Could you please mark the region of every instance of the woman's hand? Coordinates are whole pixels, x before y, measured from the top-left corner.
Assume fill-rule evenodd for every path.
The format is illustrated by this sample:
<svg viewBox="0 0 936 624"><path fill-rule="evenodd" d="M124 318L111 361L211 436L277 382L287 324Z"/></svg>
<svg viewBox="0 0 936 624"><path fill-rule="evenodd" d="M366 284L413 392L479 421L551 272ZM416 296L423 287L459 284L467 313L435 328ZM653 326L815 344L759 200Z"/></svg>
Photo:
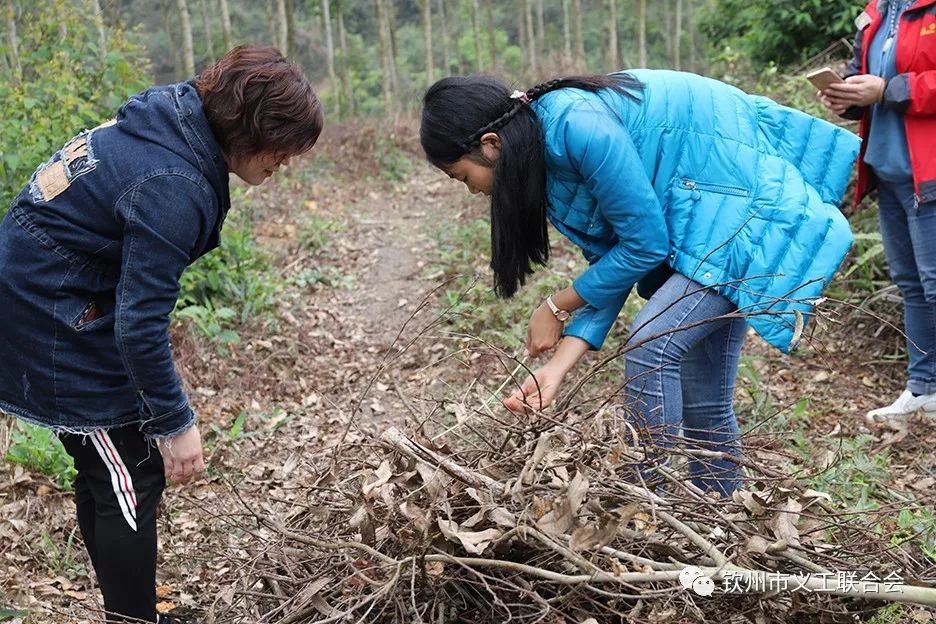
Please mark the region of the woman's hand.
<svg viewBox="0 0 936 624"><path fill-rule="evenodd" d="M822 94L829 102L832 107L845 109L854 106L868 106L882 101L887 82L879 76L866 74L847 77L844 82L831 83Z"/></svg>
<svg viewBox="0 0 936 624"><path fill-rule="evenodd" d="M158 446L164 462L164 470L166 479L173 483L185 483L194 478L199 478L204 472L205 468L200 435L197 426L193 426L176 436L158 441Z"/></svg>
<svg viewBox="0 0 936 624"><path fill-rule="evenodd" d="M535 357L555 346L561 338L563 323L559 321L545 302L532 313L529 323L526 349L530 356Z"/></svg>
<svg viewBox="0 0 936 624"><path fill-rule="evenodd" d="M523 414L530 408L540 411L552 403L565 376L565 371L554 365L547 364L542 367L526 378L519 388L514 391L511 395L503 400L503 405L509 410L517 414Z"/></svg>
<svg viewBox="0 0 936 624"><path fill-rule="evenodd" d="M841 116L849 108L846 104L835 103L826 96L823 91L818 91L817 95L821 103L833 114Z"/></svg>

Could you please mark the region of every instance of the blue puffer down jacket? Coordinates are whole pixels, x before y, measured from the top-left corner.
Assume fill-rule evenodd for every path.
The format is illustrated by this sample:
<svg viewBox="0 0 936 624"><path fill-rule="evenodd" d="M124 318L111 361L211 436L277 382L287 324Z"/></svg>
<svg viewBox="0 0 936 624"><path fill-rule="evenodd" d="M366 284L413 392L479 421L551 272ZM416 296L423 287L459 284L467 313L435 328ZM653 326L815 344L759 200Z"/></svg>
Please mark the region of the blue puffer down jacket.
<svg viewBox="0 0 936 624"><path fill-rule="evenodd" d="M547 166L548 217L557 229L581 247L591 266L574 281L574 288L588 304L577 312L564 331L600 348L634 284L643 296L651 295L653 276L667 267L716 290L737 305L763 339L785 352L791 351L815 304L853 243L849 225L838 208L859 148L859 138L849 131L717 81L686 73L637 69L629 73L645 85L636 102L611 91L595 94L575 89L560 89L540 97L532 105L544 128Z"/></svg>

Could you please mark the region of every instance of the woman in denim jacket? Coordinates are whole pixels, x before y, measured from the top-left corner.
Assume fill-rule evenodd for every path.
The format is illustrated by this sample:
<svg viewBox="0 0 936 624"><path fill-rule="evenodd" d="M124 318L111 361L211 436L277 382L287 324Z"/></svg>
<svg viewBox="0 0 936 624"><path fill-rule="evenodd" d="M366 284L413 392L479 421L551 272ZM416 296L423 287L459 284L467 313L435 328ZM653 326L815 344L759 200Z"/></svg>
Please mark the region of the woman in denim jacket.
<svg viewBox="0 0 936 624"><path fill-rule="evenodd" d="M312 149L324 124L322 106L300 69L274 49L241 45L193 80L147 90L128 99L112 120L72 138L34 173L28 185L17 195L0 227L0 294L5 316L0 328L0 410L57 431L78 469L75 490L79 525L102 591L109 621L155 621L156 509L167 479L184 483L204 470L201 443L193 412L173 364L168 331L183 269L219 244L220 231L229 207L229 171L252 185L259 185L293 157Z"/></svg>
<svg viewBox="0 0 936 624"><path fill-rule="evenodd" d="M859 202L872 187L877 187L880 228L890 275L902 294L908 359L908 379L905 389L892 404L871 410L866 416L869 421L905 418L917 411L936 417L936 239L936 0L872 0L858 16L853 59L847 68L845 81L831 85L819 96L825 107L849 119L861 120L860 133L863 139L855 201Z"/></svg>
<svg viewBox="0 0 936 624"><path fill-rule="evenodd" d="M732 399L741 348L748 325L784 353L795 348L815 303L852 243L850 228L838 208L858 147L858 138L846 130L716 81L680 72L637 70L612 75L556 79L513 94L495 78L447 78L430 87L425 96L420 139L429 160L453 178L491 197L492 265L497 293L510 297L549 253L547 221L582 249L590 265L572 284L548 298L530 315L527 349L534 356L556 347L553 356L503 402L510 410L541 409L551 402L566 373L587 350L600 348L634 285L648 301L633 324L626 356L626 393L638 426L654 433L657 444L668 444L680 429L698 451L719 451L721 459L690 461L690 473L698 485L727 495L739 485L739 465L724 455L740 453Z"/></svg>

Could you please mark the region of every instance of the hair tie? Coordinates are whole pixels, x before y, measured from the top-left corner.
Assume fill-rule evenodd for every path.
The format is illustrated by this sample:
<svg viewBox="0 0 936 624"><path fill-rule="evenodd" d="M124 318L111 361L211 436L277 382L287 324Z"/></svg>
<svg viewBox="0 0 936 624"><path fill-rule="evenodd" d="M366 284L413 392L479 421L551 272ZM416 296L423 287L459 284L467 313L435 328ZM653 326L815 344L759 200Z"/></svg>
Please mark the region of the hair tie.
<svg viewBox="0 0 936 624"><path fill-rule="evenodd" d="M516 90L510 95L510 99L518 100L523 104L530 104L530 99L528 95L525 91Z"/></svg>

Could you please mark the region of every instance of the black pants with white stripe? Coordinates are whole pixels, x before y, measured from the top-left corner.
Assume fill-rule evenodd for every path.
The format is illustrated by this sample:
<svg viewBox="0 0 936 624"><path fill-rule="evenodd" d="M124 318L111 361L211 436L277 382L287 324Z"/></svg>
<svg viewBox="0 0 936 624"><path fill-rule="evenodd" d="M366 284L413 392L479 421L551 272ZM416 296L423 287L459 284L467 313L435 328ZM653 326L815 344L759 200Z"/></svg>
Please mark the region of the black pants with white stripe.
<svg viewBox="0 0 936 624"><path fill-rule="evenodd" d="M163 462L158 449L148 443L136 425L83 435L65 434L60 436L66 450L74 459L78 475L75 482L75 495L79 527L94 567L103 596L108 622L142 621L156 622L156 558L157 546L156 515L158 503L165 486Z"/></svg>

